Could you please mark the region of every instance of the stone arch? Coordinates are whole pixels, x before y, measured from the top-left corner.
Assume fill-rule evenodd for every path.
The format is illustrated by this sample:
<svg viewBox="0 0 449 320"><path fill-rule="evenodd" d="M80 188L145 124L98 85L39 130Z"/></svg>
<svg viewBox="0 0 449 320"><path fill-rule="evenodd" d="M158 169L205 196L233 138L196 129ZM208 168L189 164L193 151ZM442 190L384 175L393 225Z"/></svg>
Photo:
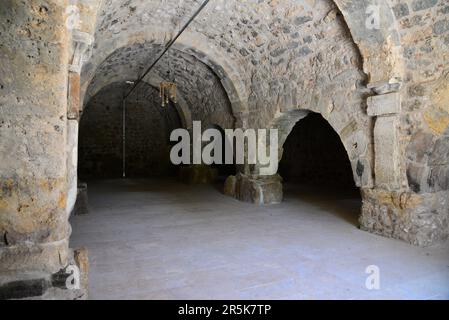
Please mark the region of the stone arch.
<svg viewBox="0 0 449 320"><path fill-rule="evenodd" d="M294 126L308 115L312 111L321 114L324 118L339 136L343 145L345 148L353 170L353 176L356 186L366 188L372 187L373 183L373 164L371 158L371 153L369 137L358 125L356 121L350 117L346 121L337 116L330 116L316 110L311 109L299 109L279 114L271 123L270 129L277 129L279 134L279 162L282 158L283 152L283 147L287 138L292 131Z"/></svg>
<svg viewBox="0 0 449 320"><path fill-rule="evenodd" d="M381 87L381 90L398 90L403 80L403 69L401 39L398 31L396 19L391 7L386 0L333 0L336 5L342 14L349 29L352 37L360 52L363 59L363 69L368 77L368 86L376 89ZM368 28L366 24L371 14L378 15L379 19L379 28Z"/></svg>
<svg viewBox="0 0 449 320"><path fill-rule="evenodd" d="M346 0L333 0L341 12L363 60L363 70L368 78L367 88L372 90L366 101L367 107L366 112L371 122L372 165L375 180L372 185L379 189L391 191L407 188L405 169L405 164L403 160L404 148L399 144L401 134L398 129L398 125L401 121L400 117L401 111L401 95L400 91L404 80L404 63L403 50L397 21L388 0L362 0L358 1ZM377 19L378 26L369 23L371 18ZM359 169L363 165L357 165Z"/></svg>
<svg viewBox="0 0 449 320"><path fill-rule="evenodd" d="M239 75L243 71L236 67L214 47L207 45L207 39L202 35L195 32L185 32L177 41L172 48L192 56L207 66L219 79L228 97L231 104L233 114L236 120L235 126L245 126L247 116L248 112L247 107L248 94L244 83ZM157 45L164 46L174 34L163 31L154 30L139 32L125 38L115 38L109 40L103 44L104 50L99 50L100 54L96 55L84 65L82 74L81 85L81 102L82 104L88 87L93 79L98 67L110 56L118 49L147 42Z"/></svg>
<svg viewBox="0 0 449 320"><path fill-rule="evenodd" d="M379 94L399 90L403 76L402 51L397 24L393 11L387 0L332 0L340 11L363 60L363 69L368 78L368 87L372 89ZM245 72L240 66L233 63L219 50L210 44L209 39L197 31L187 30L178 40L174 47L181 51L192 55L211 68L220 79L232 104L233 112L237 119L235 127L247 127L248 108L247 104L249 95L244 82L239 75ZM118 48L145 41L151 41L158 44L165 44L174 34L156 28L149 30L141 30L126 37L114 37L103 42L101 50L96 50L101 54L94 56L86 66L81 87L84 93L97 67L110 54ZM366 24L372 8L377 8L380 20L379 28L367 28ZM97 18L104 3L97 7Z"/></svg>
<svg viewBox="0 0 449 320"><path fill-rule="evenodd" d="M180 117L183 128L190 129L192 124L192 117L191 112L183 96L178 94L176 103L172 102L178 113ZM157 90L159 90L159 83L163 80L156 75L152 75L152 76L146 79L143 83L147 84ZM106 83L101 86L96 87L94 91L87 95L87 93L83 102L84 104L83 110L87 105L88 101L93 97L99 92L111 83ZM82 118L83 113L81 113Z"/></svg>

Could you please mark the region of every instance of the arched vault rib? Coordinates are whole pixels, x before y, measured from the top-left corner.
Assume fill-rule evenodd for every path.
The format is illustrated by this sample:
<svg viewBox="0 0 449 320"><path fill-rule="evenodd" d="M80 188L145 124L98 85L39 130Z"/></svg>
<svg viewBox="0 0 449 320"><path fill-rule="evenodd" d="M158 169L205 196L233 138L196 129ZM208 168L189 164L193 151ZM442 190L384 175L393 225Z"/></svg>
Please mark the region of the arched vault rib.
<svg viewBox="0 0 449 320"><path fill-rule="evenodd" d="M226 92L231 105L233 114L236 120L235 126L239 126L244 125L247 114L247 101L248 97L245 86L239 75L241 71L237 69L219 52L213 47L207 45L207 40L200 34L193 32L185 32L178 40L172 48L176 50L192 56L203 63L210 68L218 78ZM112 39L101 45L106 50L97 50L95 55L84 65L83 70L81 84L81 101L83 102L88 88L101 64L109 58L116 50L138 44L151 43L157 46L161 46L165 45L172 34L164 32L150 31L146 32L139 32L125 38L124 37Z"/></svg>
<svg viewBox="0 0 449 320"><path fill-rule="evenodd" d="M177 98L177 103L173 103L174 106L178 113L180 117L181 123L183 128L190 129L192 122L192 117L191 112L186 101L183 96L178 93ZM93 91L89 92L84 100L85 107L90 99L94 97L101 91L112 83L117 82L126 81L124 78L119 81L113 81L105 83L101 86L96 87ZM159 85L162 79L156 75L151 75L153 76L147 78L144 83L149 85L159 91Z"/></svg>
<svg viewBox="0 0 449 320"><path fill-rule="evenodd" d="M403 69L401 41L393 11L386 0L333 0L341 12L350 31L351 35L359 50L363 59L363 68L369 79L369 86L376 87L383 86L387 84L395 85L396 84L400 85L403 79ZM379 24L380 28L371 27L367 26L368 19L374 14L376 19L378 12Z"/></svg>

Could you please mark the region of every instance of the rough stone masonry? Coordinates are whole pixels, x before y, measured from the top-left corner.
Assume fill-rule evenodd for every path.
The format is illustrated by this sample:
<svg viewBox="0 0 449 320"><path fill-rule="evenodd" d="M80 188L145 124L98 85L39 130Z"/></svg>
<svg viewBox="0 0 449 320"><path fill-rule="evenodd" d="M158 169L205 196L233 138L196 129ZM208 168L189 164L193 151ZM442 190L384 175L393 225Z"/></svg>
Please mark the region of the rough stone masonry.
<svg viewBox="0 0 449 320"><path fill-rule="evenodd" d="M162 80L170 80L167 71L171 69L179 84L179 103L175 106L183 127L190 128L193 121L229 128L277 128L280 133L280 152L294 125L311 111L322 115L339 136L348 154L355 182L362 192L363 202L360 224L362 229L379 235L400 239L415 245L430 246L448 238L449 230L449 4L446 0L300 0L230 1L212 1L176 43L170 54L144 82L153 89ZM134 80L151 59L173 36L198 3L192 0L145 1L131 0L2 0L0 7L0 296L10 293L16 298L57 297L80 298L88 296L83 289L75 296L51 280L71 265L77 265L86 279L87 262L79 252L69 249L70 227L68 219L75 205L77 189L78 126L83 108L109 88ZM229 178L226 184L227 193L245 201L268 205L282 200L282 180L280 176L260 177L258 165L239 167L237 176ZM375 5L380 15L379 29L366 28L367 9ZM68 6L77 7L78 23L67 29Z"/></svg>

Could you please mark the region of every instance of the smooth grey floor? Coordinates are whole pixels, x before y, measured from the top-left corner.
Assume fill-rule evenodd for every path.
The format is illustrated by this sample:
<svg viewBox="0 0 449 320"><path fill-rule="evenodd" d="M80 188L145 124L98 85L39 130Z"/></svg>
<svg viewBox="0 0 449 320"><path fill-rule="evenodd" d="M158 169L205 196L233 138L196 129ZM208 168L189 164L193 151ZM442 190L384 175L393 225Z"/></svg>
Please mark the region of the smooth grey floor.
<svg viewBox="0 0 449 320"><path fill-rule="evenodd" d="M361 200L349 193L337 195L318 190L295 187L286 189L286 201L279 205L261 208L223 196L214 186L189 186L168 180L118 180L89 183L89 196L91 211L89 215L72 217L73 233L71 243L72 248L84 246L89 249L90 269L90 299L410 299L449 299L449 244L428 248L414 247L402 242L376 236L359 230L356 225ZM368 290L365 284L367 277L366 268L372 264L380 268L380 290Z"/></svg>

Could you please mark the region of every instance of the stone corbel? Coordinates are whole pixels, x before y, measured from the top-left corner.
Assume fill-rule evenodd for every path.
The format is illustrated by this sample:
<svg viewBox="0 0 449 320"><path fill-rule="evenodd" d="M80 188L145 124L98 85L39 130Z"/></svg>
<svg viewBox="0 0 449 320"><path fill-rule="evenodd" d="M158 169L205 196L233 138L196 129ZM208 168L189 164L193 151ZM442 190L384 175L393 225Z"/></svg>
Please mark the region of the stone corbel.
<svg viewBox="0 0 449 320"><path fill-rule="evenodd" d="M373 82L368 84L367 87L372 90L378 95L382 95L394 92L398 92L401 88L402 87L402 83L399 78L392 78L392 79L381 81Z"/></svg>
<svg viewBox="0 0 449 320"><path fill-rule="evenodd" d="M367 112L369 116L374 117L392 116L397 115L400 111L400 94L397 92L393 92L391 93L374 96L368 98L368 107Z"/></svg>

